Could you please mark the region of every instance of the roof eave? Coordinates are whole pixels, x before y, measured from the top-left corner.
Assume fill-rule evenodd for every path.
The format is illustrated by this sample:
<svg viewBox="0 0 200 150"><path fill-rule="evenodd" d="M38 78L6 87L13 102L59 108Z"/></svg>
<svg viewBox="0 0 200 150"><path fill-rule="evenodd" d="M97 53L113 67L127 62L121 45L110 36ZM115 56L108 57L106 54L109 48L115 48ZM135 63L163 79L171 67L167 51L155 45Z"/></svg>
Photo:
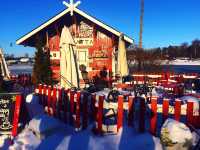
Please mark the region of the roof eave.
<svg viewBox="0 0 200 150"><path fill-rule="evenodd" d="M69 11L70 13L70 9L68 9L70 8L66 9L54 17L37 28L25 35L21 38L16 41L16 44L19 45L23 45L24 42L32 36L34 35L52 23L58 19L62 17L68 13ZM117 36L120 36L121 33L113 28L105 24L91 16L85 13L79 9L77 8L75 8L74 11L79 14L91 21L95 23L101 27L111 32ZM131 44L133 44L133 39L125 35L124 36L125 41L126 41Z"/></svg>

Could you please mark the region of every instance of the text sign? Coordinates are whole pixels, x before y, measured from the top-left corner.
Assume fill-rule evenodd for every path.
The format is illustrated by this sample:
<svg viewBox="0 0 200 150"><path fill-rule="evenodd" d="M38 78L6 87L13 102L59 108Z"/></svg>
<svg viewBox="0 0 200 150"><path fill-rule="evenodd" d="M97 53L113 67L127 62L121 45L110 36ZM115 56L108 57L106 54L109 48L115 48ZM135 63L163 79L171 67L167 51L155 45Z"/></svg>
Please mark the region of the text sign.
<svg viewBox="0 0 200 150"><path fill-rule="evenodd" d="M0 93L0 134L13 134L12 131L17 132L18 123L19 117L20 106L21 100L21 95L18 93ZM15 134L17 133L13 133ZM14 129L15 128L17 129Z"/></svg>

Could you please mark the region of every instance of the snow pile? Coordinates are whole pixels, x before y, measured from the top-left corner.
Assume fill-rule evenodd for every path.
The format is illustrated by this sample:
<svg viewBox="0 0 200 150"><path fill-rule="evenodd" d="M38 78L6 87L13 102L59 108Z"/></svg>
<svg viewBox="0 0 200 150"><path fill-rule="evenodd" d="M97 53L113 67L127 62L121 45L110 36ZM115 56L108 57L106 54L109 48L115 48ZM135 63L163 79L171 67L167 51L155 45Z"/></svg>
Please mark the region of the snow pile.
<svg viewBox="0 0 200 150"><path fill-rule="evenodd" d="M182 107L182 113L185 114L186 114L187 106L187 102L193 102L193 115L197 116L199 113L199 105L200 99L192 96L184 96L180 98L179 98L183 103L184 105Z"/></svg>
<svg viewBox="0 0 200 150"><path fill-rule="evenodd" d="M8 135L4 135L0 136L0 149L3 150L7 150L10 144L10 140Z"/></svg>
<svg viewBox="0 0 200 150"><path fill-rule="evenodd" d="M162 86L158 86L152 89L152 96L160 97L164 97L162 96L166 93L165 92Z"/></svg>
<svg viewBox="0 0 200 150"><path fill-rule="evenodd" d="M46 114L41 114L43 115L39 115L35 117L30 121L28 125L28 129L29 129L34 132L37 136L37 137L42 139L46 137L51 135L52 134L56 131L60 129L62 129L63 125L60 122L60 121L52 117L47 116Z"/></svg>
<svg viewBox="0 0 200 150"><path fill-rule="evenodd" d="M189 128L184 124L180 122L176 121L172 119L167 119L163 125L161 129L161 141L164 147L170 147L176 149L177 149L177 147L184 149L189 149L192 145L193 141L192 137L193 138L192 134Z"/></svg>
<svg viewBox="0 0 200 150"><path fill-rule="evenodd" d="M25 128L16 138L14 141L14 144L8 148L10 149L8 150L35 150L41 142L41 140L36 137L33 133L32 131L31 131L27 128Z"/></svg>
<svg viewBox="0 0 200 150"><path fill-rule="evenodd" d="M28 111L30 119L31 119L35 116L39 115L40 114L44 114L44 110L43 108L39 103L39 96L33 94L29 94L28 96L27 94L26 101L26 107Z"/></svg>

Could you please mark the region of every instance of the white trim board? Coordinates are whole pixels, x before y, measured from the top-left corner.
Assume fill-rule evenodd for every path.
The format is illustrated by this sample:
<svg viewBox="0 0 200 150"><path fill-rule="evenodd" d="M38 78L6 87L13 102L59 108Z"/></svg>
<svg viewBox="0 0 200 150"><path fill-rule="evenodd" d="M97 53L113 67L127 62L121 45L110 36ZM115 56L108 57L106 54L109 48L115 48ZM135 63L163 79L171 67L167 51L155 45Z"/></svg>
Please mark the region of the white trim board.
<svg viewBox="0 0 200 150"><path fill-rule="evenodd" d="M70 12L70 8L66 9L54 17L37 28L25 35L21 38L16 41L16 44L19 45L21 44L26 40L32 36L46 27L52 23L65 15ZM113 28L105 24L100 21L89 15L77 8L75 8L74 11L80 15L93 22L103 28L119 37L121 33ZM124 36L125 41L129 42L129 43L133 44L133 39L132 39L129 37L125 35Z"/></svg>

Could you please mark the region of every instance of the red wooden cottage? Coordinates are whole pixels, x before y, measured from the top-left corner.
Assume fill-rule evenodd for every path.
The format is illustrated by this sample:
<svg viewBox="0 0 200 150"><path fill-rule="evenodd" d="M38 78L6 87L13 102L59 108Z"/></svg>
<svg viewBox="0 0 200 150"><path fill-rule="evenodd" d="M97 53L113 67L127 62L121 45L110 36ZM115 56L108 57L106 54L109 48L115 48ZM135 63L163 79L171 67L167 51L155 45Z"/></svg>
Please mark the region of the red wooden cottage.
<svg viewBox="0 0 200 150"><path fill-rule="evenodd" d="M43 47L47 46L50 51L51 68L52 68L54 79L60 81L60 52L59 43L62 29L65 24L69 28L71 33L76 43L76 54L78 65L85 65L90 77L96 74L100 70L104 67L111 73L112 71L112 65L113 67L112 61L113 51L117 51L119 38L121 32L117 30L98 20L90 15L79 9L75 7L69 7L60 13L41 25L17 40L16 44L26 46L35 47L36 43L38 37L42 38L43 42L46 43ZM125 35L124 34L124 38L127 47L133 43L133 39ZM73 6L75 4L69 4Z"/></svg>

